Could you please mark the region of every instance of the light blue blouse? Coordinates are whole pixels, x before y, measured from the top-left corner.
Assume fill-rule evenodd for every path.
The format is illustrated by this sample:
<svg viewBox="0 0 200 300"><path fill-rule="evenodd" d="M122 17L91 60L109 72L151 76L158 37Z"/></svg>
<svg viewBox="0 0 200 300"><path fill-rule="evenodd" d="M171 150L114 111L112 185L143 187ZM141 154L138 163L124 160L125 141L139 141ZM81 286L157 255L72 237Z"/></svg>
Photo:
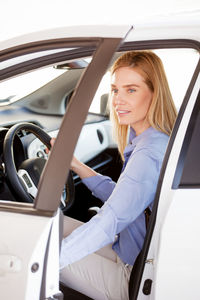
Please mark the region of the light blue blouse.
<svg viewBox="0 0 200 300"><path fill-rule="evenodd" d="M127 163L117 182L113 182L110 177L99 175L83 179L83 183L91 190L94 196L102 200L104 204L98 214L94 216L91 220L75 230L66 238L62 242L60 261L60 267L61 269L67 265L74 262L99 249L110 243L113 243L113 249L121 259L125 263L133 265L137 256L141 249L143 244L146 231L144 211L147 207L152 206L156 190L159 175L168 140L167 135L150 127L141 134L135 137L135 133L131 128L129 142L125 149L124 154Z"/></svg>

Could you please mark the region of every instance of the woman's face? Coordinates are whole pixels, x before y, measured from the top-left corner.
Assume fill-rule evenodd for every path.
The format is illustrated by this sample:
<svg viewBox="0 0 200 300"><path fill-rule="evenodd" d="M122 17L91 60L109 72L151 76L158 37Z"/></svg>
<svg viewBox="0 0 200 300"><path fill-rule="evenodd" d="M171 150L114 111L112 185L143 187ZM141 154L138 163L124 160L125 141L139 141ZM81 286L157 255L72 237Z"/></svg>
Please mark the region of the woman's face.
<svg viewBox="0 0 200 300"><path fill-rule="evenodd" d="M122 125L130 125L135 131L137 136L150 126L148 122L145 118L151 103L153 94L145 82L144 79L137 71L130 67L121 67L115 71L111 78L111 90L112 104L115 111L117 115L119 123Z"/></svg>

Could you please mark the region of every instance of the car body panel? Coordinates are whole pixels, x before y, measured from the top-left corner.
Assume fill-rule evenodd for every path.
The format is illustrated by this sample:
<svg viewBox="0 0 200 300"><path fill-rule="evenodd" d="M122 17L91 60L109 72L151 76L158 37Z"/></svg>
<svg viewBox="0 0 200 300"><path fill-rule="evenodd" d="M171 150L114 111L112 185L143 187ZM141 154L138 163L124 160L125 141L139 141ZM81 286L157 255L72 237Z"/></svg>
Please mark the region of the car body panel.
<svg viewBox="0 0 200 300"><path fill-rule="evenodd" d="M156 19L149 21L139 22L133 25L134 29L127 37L127 41L144 41L172 39L189 39L197 41L200 41L199 35L200 25L199 14L194 12L194 14L179 15L175 15L170 17L154 18Z"/></svg>
<svg viewBox="0 0 200 300"><path fill-rule="evenodd" d="M199 273L198 268L193 267L199 265L199 244L196 240L199 234L198 213L200 206L199 200L200 194L200 190L191 188L177 189L173 189L173 184L174 176L171 174L175 174L178 164L177 158L179 158L185 135L188 129L188 121L191 120L192 112L198 96L200 83L200 75L198 77L189 100L180 124L169 159L168 166L165 173L165 177L163 183L163 191L161 191L160 203L158 209L158 225L160 222L160 230L159 239L157 236L157 251L156 258L158 261L158 267L156 273L155 299L159 299L161 292L164 293L163 299L169 299L172 295L172 290L174 298L188 299L188 297L192 297L192 299L198 299L198 287L197 283L199 278ZM169 272L168 268L169 264L175 267L169 279ZM180 280L177 284L175 278L179 278ZM167 281L167 286L163 286ZM190 287L188 290L188 282Z"/></svg>
<svg viewBox="0 0 200 300"><path fill-rule="evenodd" d="M197 210L199 212L200 204L197 200L200 195L199 189L194 190L186 189L181 190L173 188L173 182L185 136L188 129L188 125L191 120L192 113L198 96L200 83L200 78L197 71L193 81L191 94L186 97L181 108L175 125L172 144L168 151L169 157L166 163L166 169L163 170L164 176L160 182L160 188L158 208L156 216L156 221L150 246L146 260L139 296L139 299L143 299L144 295L142 291L145 280L150 279L153 281L151 294L149 294L149 299L160 299L162 294L162 299L188 299L189 294L193 295L192 299L198 299L198 287L192 284L198 281L199 275L198 268L194 269L194 265L189 259L196 256L196 267L198 264L199 259L197 255L199 247L198 240L194 244L194 239L198 236L199 228L196 221ZM194 281L190 284L191 290L188 287L188 280L191 275ZM195 196L191 199L188 195L189 193ZM180 279L178 284L176 278ZM194 222L190 223L193 218ZM190 237L191 231L193 235ZM193 200L195 204L192 204Z"/></svg>
<svg viewBox="0 0 200 300"><path fill-rule="evenodd" d="M32 216L25 214L0 211L0 222L1 228L7 228L1 231L0 235L1 239L0 254L4 262L1 266L1 276L0 287L2 295L8 299L13 299L14 296L17 299L33 299L38 300L40 296L40 289L42 277L43 275L44 261L45 254L52 223L52 218L37 216ZM35 271L31 271L34 266L35 263ZM59 275L55 268L55 274ZM58 268L58 258L57 260L57 270ZM24 227L27 230L24 232ZM25 288L18 288L22 286ZM36 269L38 265L38 270Z"/></svg>
<svg viewBox="0 0 200 300"><path fill-rule="evenodd" d="M99 38L97 37L106 38L124 38L132 26L128 25L120 26L115 26L109 25L105 26L101 25L97 26L88 26L84 25L82 26L78 26L58 28L49 30L40 31L35 33L35 32L14 38L4 41L0 42L0 51L4 50L8 48L16 47L23 44L28 44L40 41L55 40L67 38L85 38L83 39L90 38Z"/></svg>

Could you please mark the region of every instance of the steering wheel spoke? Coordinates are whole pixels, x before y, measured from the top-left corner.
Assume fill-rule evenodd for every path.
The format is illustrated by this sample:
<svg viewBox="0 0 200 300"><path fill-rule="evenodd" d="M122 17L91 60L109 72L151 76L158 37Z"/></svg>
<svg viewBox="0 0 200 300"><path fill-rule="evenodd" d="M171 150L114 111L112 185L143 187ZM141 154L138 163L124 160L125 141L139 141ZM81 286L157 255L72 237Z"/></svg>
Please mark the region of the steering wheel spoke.
<svg viewBox="0 0 200 300"><path fill-rule="evenodd" d="M28 193L34 198L36 197L38 190L34 183L33 182L29 174L26 170L22 169L19 169L17 173L18 173L18 175L21 180L22 184L25 188Z"/></svg>

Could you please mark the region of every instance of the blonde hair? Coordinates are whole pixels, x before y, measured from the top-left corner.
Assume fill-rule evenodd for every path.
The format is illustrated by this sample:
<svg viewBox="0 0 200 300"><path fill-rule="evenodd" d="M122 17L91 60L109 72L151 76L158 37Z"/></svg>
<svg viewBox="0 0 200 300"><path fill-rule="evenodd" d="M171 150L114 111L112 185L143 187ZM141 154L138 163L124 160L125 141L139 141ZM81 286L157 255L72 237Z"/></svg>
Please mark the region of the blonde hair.
<svg viewBox="0 0 200 300"><path fill-rule="evenodd" d="M143 77L145 82L153 94L151 104L146 117L150 125L154 128L169 135L170 135L177 115L176 109L173 101L164 69L161 59L157 55L151 51L130 51L125 53L116 60L111 69L111 75L113 75L118 68L124 67L128 67L135 68L139 74ZM119 151L123 160L124 160L123 152L127 144L127 138L129 130L129 125L120 125L115 111L111 104L110 117L114 124L113 129L115 138L117 142Z"/></svg>

